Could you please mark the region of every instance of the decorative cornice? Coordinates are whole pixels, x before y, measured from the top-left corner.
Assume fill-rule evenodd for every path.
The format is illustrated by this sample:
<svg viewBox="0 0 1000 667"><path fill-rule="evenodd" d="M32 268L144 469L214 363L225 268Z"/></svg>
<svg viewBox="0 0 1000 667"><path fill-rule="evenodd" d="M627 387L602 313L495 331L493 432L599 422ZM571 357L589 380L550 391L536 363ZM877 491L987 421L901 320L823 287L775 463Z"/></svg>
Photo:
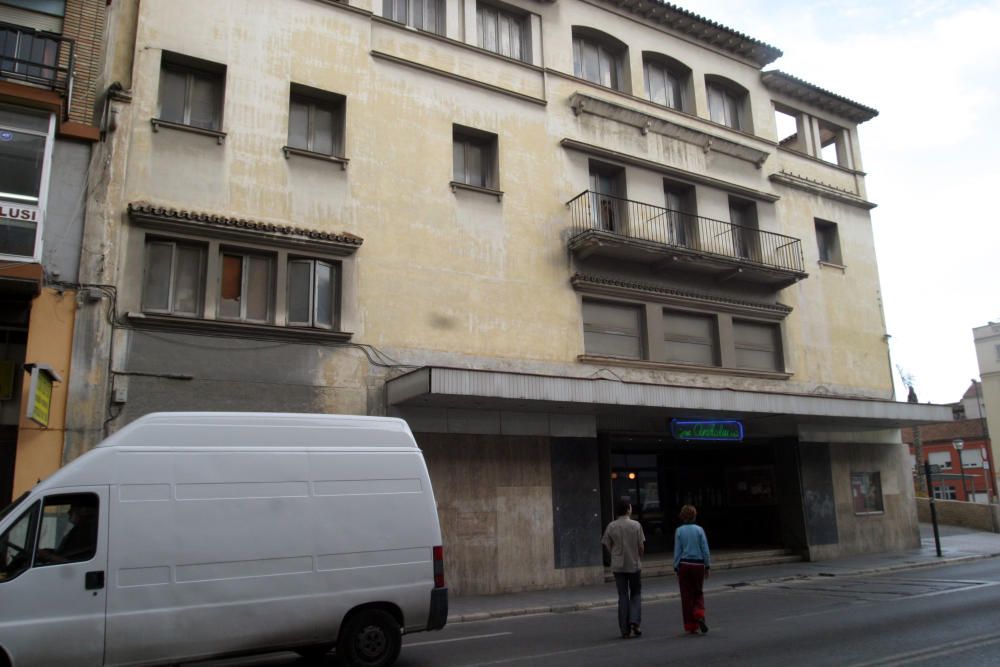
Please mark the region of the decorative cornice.
<svg viewBox="0 0 1000 667"><path fill-rule="evenodd" d="M652 132L697 146L707 153L713 151L750 162L760 169L770 153L715 135L675 123L665 119L605 100L577 92L571 96L569 101L575 115L586 113L636 127L643 135Z"/></svg>
<svg viewBox="0 0 1000 667"><path fill-rule="evenodd" d="M769 176L770 181L832 199L867 210L875 208L877 204L872 203L846 190L799 175L783 171Z"/></svg>
<svg viewBox="0 0 1000 667"><path fill-rule="evenodd" d="M260 221L180 209L140 201L128 203L128 213L136 222L145 223L174 225L187 229L196 229L248 236L257 241L265 240L283 245L298 245L307 244L311 247L340 255L352 254L363 244L363 238L347 232L334 233Z"/></svg>
<svg viewBox="0 0 1000 667"><path fill-rule="evenodd" d="M856 123L862 123L876 117L879 112L873 108L858 103L814 85L803 80L778 70L770 70L761 73L761 82L769 89L808 103Z"/></svg>
<svg viewBox="0 0 1000 667"><path fill-rule="evenodd" d="M783 55L781 50L730 28L677 6L660 0L612 0L611 4L638 15L646 20L658 23L698 41L756 63L758 67L762 67L774 61Z"/></svg>
<svg viewBox="0 0 1000 667"><path fill-rule="evenodd" d="M576 273L571 278L571 284L578 292L599 293L616 296L628 296L635 298L682 305L745 313L752 312L757 316L775 319L782 319L792 312L792 307L779 303L765 303L686 291L660 286L599 276Z"/></svg>

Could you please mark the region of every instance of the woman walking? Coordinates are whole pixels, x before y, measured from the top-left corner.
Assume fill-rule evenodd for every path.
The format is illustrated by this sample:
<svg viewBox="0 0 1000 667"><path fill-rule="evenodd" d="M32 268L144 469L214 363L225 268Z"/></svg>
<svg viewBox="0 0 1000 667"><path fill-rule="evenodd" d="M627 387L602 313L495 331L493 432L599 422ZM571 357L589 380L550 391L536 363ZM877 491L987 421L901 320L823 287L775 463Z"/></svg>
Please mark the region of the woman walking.
<svg viewBox="0 0 1000 667"><path fill-rule="evenodd" d="M680 589L684 628L687 633L694 634L700 629L703 634L709 630L705 620L705 609L703 591L703 580L709 577L710 564L710 554L706 536L702 528L694 523L697 516L697 509L692 505L683 505L679 517L683 524L676 529L674 541L674 570L677 575Z"/></svg>

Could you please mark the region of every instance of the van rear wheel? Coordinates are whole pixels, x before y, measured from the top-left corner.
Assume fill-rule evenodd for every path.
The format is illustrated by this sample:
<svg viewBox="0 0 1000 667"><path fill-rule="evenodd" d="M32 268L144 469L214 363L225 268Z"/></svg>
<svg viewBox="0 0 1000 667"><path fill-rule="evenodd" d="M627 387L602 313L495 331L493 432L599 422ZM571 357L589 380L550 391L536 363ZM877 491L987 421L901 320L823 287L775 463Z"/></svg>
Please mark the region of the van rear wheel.
<svg viewBox="0 0 1000 667"><path fill-rule="evenodd" d="M365 609L352 616L339 634L337 646L337 653L343 663L349 667L387 667L394 664L400 652L402 638L400 626L390 613L380 609Z"/></svg>

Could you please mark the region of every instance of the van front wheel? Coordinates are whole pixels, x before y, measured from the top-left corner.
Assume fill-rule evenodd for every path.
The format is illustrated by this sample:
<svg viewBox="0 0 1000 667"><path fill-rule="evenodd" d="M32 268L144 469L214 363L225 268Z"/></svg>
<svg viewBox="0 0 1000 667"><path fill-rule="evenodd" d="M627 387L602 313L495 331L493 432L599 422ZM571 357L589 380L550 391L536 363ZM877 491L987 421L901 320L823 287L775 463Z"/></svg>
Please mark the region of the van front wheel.
<svg viewBox="0 0 1000 667"><path fill-rule="evenodd" d="M343 663L350 667L387 667L394 664L400 652L402 639L401 628L392 615L382 609L365 609L352 616L339 634L337 646L337 653Z"/></svg>

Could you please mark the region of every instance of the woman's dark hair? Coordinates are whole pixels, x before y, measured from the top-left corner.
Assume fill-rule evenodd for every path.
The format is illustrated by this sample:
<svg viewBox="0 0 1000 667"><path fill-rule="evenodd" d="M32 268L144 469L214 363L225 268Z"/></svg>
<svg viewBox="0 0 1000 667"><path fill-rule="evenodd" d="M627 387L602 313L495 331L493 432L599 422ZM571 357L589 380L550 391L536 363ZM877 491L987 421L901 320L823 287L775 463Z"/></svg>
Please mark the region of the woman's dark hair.
<svg viewBox="0 0 1000 667"><path fill-rule="evenodd" d="M617 505L617 516L623 516L627 514L631 508L631 503L627 500L620 500Z"/></svg>
<svg viewBox="0 0 1000 667"><path fill-rule="evenodd" d="M691 523L697 518L697 509L692 505L684 505L681 509L679 515L680 520L685 523Z"/></svg>

